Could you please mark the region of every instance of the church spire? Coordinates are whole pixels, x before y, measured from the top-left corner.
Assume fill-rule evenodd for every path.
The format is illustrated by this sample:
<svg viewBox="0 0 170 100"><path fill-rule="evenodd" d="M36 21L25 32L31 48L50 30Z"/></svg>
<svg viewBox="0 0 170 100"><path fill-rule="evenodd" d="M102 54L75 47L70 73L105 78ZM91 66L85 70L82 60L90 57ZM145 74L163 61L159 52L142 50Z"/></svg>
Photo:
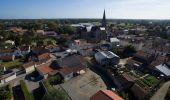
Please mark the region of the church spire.
<svg viewBox="0 0 170 100"><path fill-rule="evenodd" d="M104 10L102 22L102 27L106 27L107 25L106 19L105 8Z"/></svg>

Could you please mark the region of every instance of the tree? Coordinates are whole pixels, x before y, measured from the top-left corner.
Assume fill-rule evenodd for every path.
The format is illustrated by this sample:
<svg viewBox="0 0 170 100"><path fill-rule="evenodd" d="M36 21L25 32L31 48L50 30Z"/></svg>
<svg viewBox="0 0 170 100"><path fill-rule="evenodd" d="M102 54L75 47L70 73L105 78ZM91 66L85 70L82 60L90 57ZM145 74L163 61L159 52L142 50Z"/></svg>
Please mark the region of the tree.
<svg viewBox="0 0 170 100"><path fill-rule="evenodd" d="M123 53L124 57L126 57L130 56L135 53L136 53L136 51L134 47L135 46L129 45L125 46L123 49Z"/></svg>
<svg viewBox="0 0 170 100"><path fill-rule="evenodd" d="M73 34L75 31L76 30L72 27L68 25L63 25L62 28L63 34Z"/></svg>

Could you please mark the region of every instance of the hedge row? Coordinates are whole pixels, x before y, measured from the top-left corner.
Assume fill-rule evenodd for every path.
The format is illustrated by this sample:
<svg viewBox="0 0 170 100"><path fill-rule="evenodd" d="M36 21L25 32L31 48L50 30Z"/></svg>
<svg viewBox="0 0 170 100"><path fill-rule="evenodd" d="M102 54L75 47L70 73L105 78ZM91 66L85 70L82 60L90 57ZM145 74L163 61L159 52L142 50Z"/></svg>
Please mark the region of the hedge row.
<svg viewBox="0 0 170 100"><path fill-rule="evenodd" d="M22 79L20 82L21 88L25 98L25 100L33 100L33 98L31 94L29 92L27 88L26 84Z"/></svg>

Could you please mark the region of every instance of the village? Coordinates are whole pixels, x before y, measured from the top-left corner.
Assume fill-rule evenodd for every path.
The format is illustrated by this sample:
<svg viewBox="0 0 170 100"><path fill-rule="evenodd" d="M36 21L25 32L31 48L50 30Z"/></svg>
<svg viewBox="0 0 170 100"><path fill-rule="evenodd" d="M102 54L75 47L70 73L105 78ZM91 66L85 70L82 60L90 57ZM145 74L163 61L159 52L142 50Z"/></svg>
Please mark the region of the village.
<svg viewBox="0 0 170 100"><path fill-rule="evenodd" d="M110 98L118 100L159 100L166 97L170 84L169 80L170 76L170 41L158 35L157 36L145 34L147 27L140 25L136 27L121 24L107 24L106 19L105 11L104 11L102 23L98 25L91 23L87 23L69 24L66 26L59 25L63 30L56 31L54 25L50 30L48 25L41 29L34 26L34 30L24 29L19 26L12 26L0 32L1 43L0 44L0 66L1 70L0 75L0 94L5 93L0 96L0 99L5 100L48 100L48 98L60 97L63 100L100 100L96 98L104 98L103 100L111 100L106 98ZM9 33L9 37L3 34L4 31ZM160 88L167 88L161 92ZM37 38L31 39L30 35ZM35 33L31 35L30 31ZM69 34L60 34L66 32ZM167 37L169 33L167 29ZM124 26L129 26L125 28L123 28ZM20 39L21 36L25 38Z"/></svg>

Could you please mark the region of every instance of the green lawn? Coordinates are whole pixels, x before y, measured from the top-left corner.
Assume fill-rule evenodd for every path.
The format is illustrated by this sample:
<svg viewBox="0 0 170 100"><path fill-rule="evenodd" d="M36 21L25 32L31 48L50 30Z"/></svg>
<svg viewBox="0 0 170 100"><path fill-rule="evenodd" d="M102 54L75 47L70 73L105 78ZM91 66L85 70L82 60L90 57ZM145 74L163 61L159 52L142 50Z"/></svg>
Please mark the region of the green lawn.
<svg viewBox="0 0 170 100"><path fill-rule="evenodd" d="M0 66L3 67L10 68L14 66L18 66L22 64L22 61L21 63L19 59L16 60L7 62L0 62Z"/></svg>
<svg viewBox="0 0 170 100"><path fill-rule="evenodd" d="M152 76L148 76L144 78L146 82L147 81L150 85L151 86L153 86L160 82L161 81L156 78L157 77Z"/></svg>

